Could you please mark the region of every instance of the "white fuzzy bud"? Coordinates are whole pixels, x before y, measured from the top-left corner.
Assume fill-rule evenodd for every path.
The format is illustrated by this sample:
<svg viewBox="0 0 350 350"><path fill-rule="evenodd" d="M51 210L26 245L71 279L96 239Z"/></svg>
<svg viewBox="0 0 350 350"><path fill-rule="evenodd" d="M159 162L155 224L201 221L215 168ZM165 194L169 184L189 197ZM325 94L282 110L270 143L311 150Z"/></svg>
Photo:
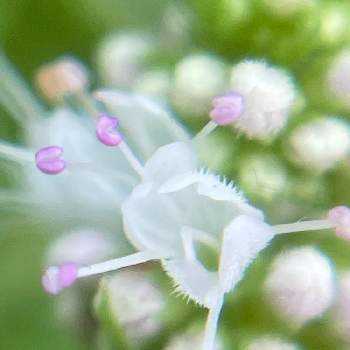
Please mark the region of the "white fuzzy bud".
<svg viewBox="0 0 350 350"><path fill-rule="evenodd" d="M227 86L226 69L225 64L220 60L214 56L207 54L196 54L185 57L177 64L175 69L174 86L172 94L172 100L177 109L184 114L203 115L209 112L212 98L224 92Z"/></svg>
<svg viewBox="0 0 350 350"><path fill-rule="evenodd" d="M332 324L335 331L339 335L348 342L350 342L350 271L342 273L339 278L339 288L337 297L337 301L334 308L333 313L333 320Z"/></svg>
<svg viewBox="0 0 350 350"><path fill-rule="evenodd" d="M271 337L270 336L266 337L263 337L255 340L248 345L245 349L246 350L300 350L300 347L293 343L287 342L275 337Z"/></svg>
<svg viewBox="0 0 350 350"><path fill-rule="evenodd" d="M327 77L328 89L336 98L350 108L350 49L345 49L338 54L333 60L328 71Z"/></svg>
<svg viewBox="0 0 350 350"><path fill-rule="evenodd" d="M339 118L331 117L327 117L314 120L300 126L293 131L289 139L290 149L290 156L296 163L311 170L315 170L320 172L328 170L332 168L340 161L344 160L348 154L350 149L350 129L348 124Z"/></svg>
<svg viewBox="0 0 350 350"><path fill-rule="evenodd" d="M151 37L141 33L133 32L124 32L110 35L98 46L97 59L98 69L103 81L108 84L119 87L126 87L130 88L142 72L144 68L146 57L150 54L153 49L153 40Z"/></svg>
<svg viewBox="0 0 350 350"><path fill-rule="evenodd" d="M89 84L87 69L81 62L74 58L70 57L64 57L58 59L39 68L35 77L36 83L41 93L50 101L59 101L64 95L78 93L84 90Z"/></svg>
<svg viewBox="0 0 350 350"><path fill-rule="evenodd" d="M265 283L265 292L268 300L282 317L291 322L297 327L314 318L319 317L330 307L334 299L335 287L335 280L333 271L329 259L312 247L305 246L292 249L288 251L281 253L274 261L270 272Z"/></svg>
<svg viewBox="0 0 350 350"><path fill-rule="evenodd" d="M112 256L115 252L116 241L111 236L105 233L101 233L90 229L81 229L65 233L51 244L47 253L47 260L49 264L58 265L67 262L73 262L77 264L85 265L104 260Z"/></svg>
<svg viewBox="0 0 350 350"><path fill-rule="evenodd" d="M264 3L267 8L276 15L283 17L291 16L302 11L304 11L315 6L317 0L263 0Z"/></svg>
<svg viewBox="0 0 350 350"><path fill-rule="evenodd" d="M194 327L181 334L175 336L171 338L168 344L164 350L188 350L201 349L202 344L203 340L203 333L198 331ZM223 346L218 338L213 350L222 350Z"/></svg>
<svg viewBox="0 0 350 350"><path fill-rule="evenodd" d="M270 200L284 192L287 188L287 171L279 159L271 155L265 154L255 154L244 158L241 162L239 168L239 181L241 186L247 193L259 198L266 200Z"/></svg>
<svg viewBox="0 0 350 350"><path fill-rule="evenodd" d="M170 75L167 71L161 70L154 70L152 71L148 71L141 75L136 81L134 85L134 89L136 92L146 96L152 97L158 99L165 99L169 94L171 83L171 79Z"/></svg>
<svg viewBox="0 0 350 350"><path fill-rule="evenodd" d="M233 67L231 78L231 90L239 94L243 97L244 105L244 109L243 113L237 121L233 123L234 127L246 134L249 137L263 139L275 134L284 127L288 119L290 110L294 102L295 96L295 91L291 79L287 73L279 69L272 67L261 61L251 61L247 60Z"/></svg>
<svg viewBox="0 0 350 350"><path fill-rule="evenodd" d="M151 336L158 332L161 328L160 312L162 311L165 302L160 290L144 275L140 272L132 271L117 272L113 277L104 279L101 285L108 296L110 311L112 315L118 323L125 331L128 338L133 341L136 342ZM98 293L96 301L98 303L99 295Z"/></svg>

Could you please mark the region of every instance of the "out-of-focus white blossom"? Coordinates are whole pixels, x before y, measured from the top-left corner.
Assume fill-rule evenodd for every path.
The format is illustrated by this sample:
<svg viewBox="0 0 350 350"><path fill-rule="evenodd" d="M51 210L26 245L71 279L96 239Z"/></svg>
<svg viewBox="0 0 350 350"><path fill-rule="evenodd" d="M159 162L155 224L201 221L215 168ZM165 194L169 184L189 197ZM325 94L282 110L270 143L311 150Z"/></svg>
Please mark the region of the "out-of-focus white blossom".
<svg viewBox="0 0 350 350"><path fill-rule="evenodd" d="M267 299L281 316L292 323L296 326L301 326L306 322L314 318L319 317L329 308L334 300L335 292L335 277L329 259L322 254L317 249L307 246L294 248L282 253L275 258L265 284L265 292Z"/></svg>
<svg viewBox="0 0 350 350"><path fill-rule="evenodd" d="M169 96L171 85L171 77L170 73L164 70L155 70L151 71L147 71L143 74L139 76L134 85L134 89L136 92L146 96L152 97L157 99L164 100Z"/></svg>
<svg viewBox="0 0 350 350"><path fill-rule="evenodd" d="M348 21L349 23L349 4L345 2L328 2L321 7L320 24L319 26L320 30L320 38L324 43L329 44L333 44L338 43L345 39L349 34Z"/></svg>
<svg viewBox="0 0 350 350"><path fill-rule="evenodd" d="M35 77L37 85L43 95L50 101L59 101L64 95L82 92L88 87L89 82L87 69L81 62L74 58L69 56L60 58L39 68Z"/></svg>
<svg viewBox="0 0 350 350"><path fill-rule="evenodd" d="M140 341L155 334L160 330L162 326L160 314L164 307L165 303L164 298L161 292L145 275L140 272L130 270L120 272L111 277L106 278L101 281L101 285L100 292L97 294L95 302L98 303L100 297L108 297L109 309L113 317L126 333L129 339L133 341Z"/></svg>
<svg viewBox="0 0 350 350"><path fill-rule="evenodd" d="M308 9L313 7L317 4L318 0L263 0L263 1L267 8L274 14L278 16L291 16L297 13Z"/></svg>
<svg viewBox="0 0 350 350"><path fill-rule="evenodd" d="M80 229L65 233L51 244L47 253L47 261L51 264L61 264L67 261L83 265L89 264L109 258L111 255L116 253L116 248L117 246L115 238L108 234L89 229Z"/></svg>
<svg viewBox="0 0 350 350"><path fill-rule="evenodd" d="M239 168L239 177L240 183L247 193L251 194L258 198L261 198L267 200L271 200L288 189L287 176L287 170L279 160L279 159L271 155L265 154L255 154L244 158L241 162Z"/></svg>
<svg viewBox="0 0 350 350"><path fill-rule="evenodd" d="M334 58L329 68L327 76L328 89L336 98L349 107L350 107L350 49L344 49Z"/></svg>
<svg viewBox="0 0 350 350"><path fill-rule="evenodd" d="M246 350L301 350L299 346L293 343L285 341L276 337L268 336L260 338L259 338L250 343L245 349Z"/></svg>
<svg viewBox="0 0 350 350"><path fill-rule="evenodd" d="M201 53L203 54L195 54L185 57L176 65L175 69L174 84L172 94L172 100L177 109L184 114L199 115L203 115L209 112L211 100L216 96L224 92L228 83L226 67L224 63L218 58L209 54Z"/></svg>
<svg viewBox="0 0 350 350"><path fill-rule="evenodd" d="M310 121L301 125L294 130L290 136L289 143L289 154L294 162L308 169L322 172L331 169L340 161L344 160L349 153L350 149L350 127L344 120L334 117L327 117Z"/></svg>
<svg viewBox="0 0 350 350"><path fill-rule="evenodd" d="M349 343L350 341L350 271L346 271L341 273L339 277L339 286L337 295L337 299L332 315L332 326L336 333Z"/></svg>
<svg viewBox="0 0 350 350"><path fill-rule="evenodd" d="M201 348L203 336L203 333L199 331L194 328L191 328L183 333L173 336L168 343L164 349L165 350L196 350ZM222 350L223 348L222 343L221 345L220 339L217 339L213 350Z"/></svg>
<svg viewBox="0 0 350 350"><path fill-rule="evenodd" d="M111 34L105 38L98 48L97 55L97 60L98 70L103 81L107 84L118 87L129 88L134 84L136 80L143 71L146 59L152 52L154 48L154 39L150 36L146 34L138 32L120 32L122 33Z"/></svg>
<svg viewBox="0 0 350 350"><path fill-rule="evenodd" d="M239 94L243 97L244 109L243 114L232 125L240 131L244 133L249 137L263 139L274 135L284 127L288 119L290 111L294 101L295 95L295 90L291 79L288 74L280 69L273 67L262 61L255 61L247 60L233 67L231 75L231 90Z"/></svg>

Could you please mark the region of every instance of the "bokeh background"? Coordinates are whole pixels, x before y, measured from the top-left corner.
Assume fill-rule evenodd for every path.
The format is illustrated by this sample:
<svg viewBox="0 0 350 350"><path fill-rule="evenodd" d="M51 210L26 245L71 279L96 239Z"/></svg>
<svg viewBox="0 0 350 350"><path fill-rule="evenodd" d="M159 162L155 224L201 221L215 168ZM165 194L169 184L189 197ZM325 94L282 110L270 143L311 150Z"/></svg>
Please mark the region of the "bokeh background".
<svg viewBox="0 0 350 350"><path fill-rule="evenodd" d="M263 208L272 222L281 223L295 219L317 217L333 205L350 202L350 166L347 158L325 173L295 165L289 154L288 138L293 129L299 125L319 116L335 115L347 120L350 116L350 106L332 94L327 74L335 58L350 46L350 3L346 0L187 0L181 1L159 0L73 0L54 0L47 2L36 0L0 1L0 38L1 48L30 85L34 86L35 71L43 64L65 54L73 55L82 60L90 69L92 87L112 85L106 78L113 68L105 64L103 48L112 33L132 34L150 41L137 59L137 69L132 81L121 81L114 83L123 89L154 95L169 105L187 127L196 132L207 122L207 110L198 110L176 95L174 91L181 64L191 55L198 55L224 68L219 72L226 72L221 80L206 77L206 70L200 72L204 86L198 94L205 98L225 89L230 67L246 57L263 59L288 71L293 77L298 93L298 99L287 127L272 141L254 141L238 135L229 128L217 130L202 150L203 161L212 169L220 172L236 182L255 204ZM61 322L56 316L55 300L42 293L40 279L46 249L59 229L32 216L13 205L0 207L0 349L124 349L113 336L111 341L97 343L94 337L95 330L106 326L110 333L119 333L95 317L91 301L86 302L85 318L75 323ZM276 253L293 246L311 244L319 248L331 258L338 270L350 268L350 246L345 242L322 232L313 234L306 233L277 239L249 271L245 279L228 299L220 324L221 334L228 350L238 348L252 337L263 334L276 334L298 342L305 349L325 350L334 349L350 349L346 342L333 331L329 313L296 331L278 317L264 299L260 288L272 259ZM162 287L167 299L167 310L164 316L165 330L143 344L142 349L162 349L171 335L197 323L201 326L205 317L204 311L170 294L171 284L157 266L150 266L149 271ZM21 144L22 129L0 106L0 138ZM0 186L7 187L16 186L11 163L1 162ZM195 61L186 73L198 81L195 69L202 61ZM126 40L124 50L132 49L135 43ZM214 91L208 86L211 82L217 86Z"/></svg>

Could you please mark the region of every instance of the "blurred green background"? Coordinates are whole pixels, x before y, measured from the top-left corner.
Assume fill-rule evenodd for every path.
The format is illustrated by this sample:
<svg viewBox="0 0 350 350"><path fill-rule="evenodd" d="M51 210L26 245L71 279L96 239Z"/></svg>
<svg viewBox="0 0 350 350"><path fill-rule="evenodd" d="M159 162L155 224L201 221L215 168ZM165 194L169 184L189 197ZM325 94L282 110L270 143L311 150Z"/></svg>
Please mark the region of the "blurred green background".
<svg viewBox="0 0 350 350"><path fill-rule="evenodd" d="M350 202L350 171L348 161L322 175L295 166L286 155L285 140L292 127L320 115L339 115L346 119L350 117L350 109L332 96L325 87L325 75L331 61L343 48L350 47L350 2L345 0L311 1L292 12L277 11L268 0L190 0L184 1L148 0L52 0L48 2L37 0L0 1L0 42L3 50L32 86L37 67L64 54L71 54L78 57L91 68L93 86L100 86L96 59L98 46L106 35L115 31L137 30L153 34L157 41L156 49L148 59L148 68L163 68L172 73L179 59L193 53L204 52L216 55L229 65L245 58L261 58L288 70L293 74L300 96L300 101L288 126L274 142L264 143L236 137L229 129L219 130L212 142L220 151L214 155L210 146L203 149L203 156L208 165L236 181L256 204L265 209L271 221L278 223L302 217L314 217L333 205ZM43 294L39 282L45 250L51 239L50 226L24 214L18 207L0 207L0 349L96 349L97 345L89 336L90 328L83 325L79 332L56 322L53 311L53 299ZM332 258L339 269L350 267L350 248L343 241L321 233L316 235L302 234L290 238L276 239L269 250L264 252L226 304L220 328L229 349L234 349L241 340L256 334L276 333L295 340L306 349L324 350L349 348L331 332L327 316L311 323L296 333L274 315L263 300L257 283L262 282L272 257L278 252L290 246L310 243L319 247ZM193 323L203 322L205 312L169 295L169 329L144 347L146 349L160 349L174 329L180 330ZM254 185L244 171L249 171L251 164L246 161L257 154L266 157L285 170L287 185L277 193L268 190L266 183ZM180 41L165 45L161 35L164 31L164 14L171 6L186 8L187 21L186 34ZM4 110L0 110L0 138L21 143L21 129ZM194 132L204 125L207 116L184 115L181 110L181 118ZM14 186L10 164L3 164L1 171L1 185ZM158 267L154 267L155 276L170 294L171 286Z"/></svg>

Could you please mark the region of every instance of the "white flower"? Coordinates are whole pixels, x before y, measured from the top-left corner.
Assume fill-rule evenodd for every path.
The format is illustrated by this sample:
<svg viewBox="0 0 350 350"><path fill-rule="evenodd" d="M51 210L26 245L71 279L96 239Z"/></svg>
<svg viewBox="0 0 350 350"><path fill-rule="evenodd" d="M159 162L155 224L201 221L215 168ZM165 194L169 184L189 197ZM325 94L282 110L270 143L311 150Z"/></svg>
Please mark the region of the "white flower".
<svg viewBox="0 0 350 350"><path fill-rule="evenodd" d="M209 112L211 99L215 96L224 92L228 84L225 64L219 59L212 55L201 53L203 54L194 54L186 57L176 64L175 70L174 85L172 93L172 100L177 109L185 114L202 115Z"/></svg>
<svg viewBox="0 0 350 350"><path fill-rule="evenodd" d="M113 86L130 88L142 72L143 72L146 58L152 51L154 47L154 39L147 34L135 32L120 32L122 33L112 34L106 37L99 47L97 53L97 59L98 69L102 79L106 83Z"/></svg>
<svg viewBox="0 0 350 350"><path fill-rule="evenodd" d="M331 93L343 103L349 107L350 105L350 49L345 49L336 55L331 64L328 71L327 76L328 89L330 93Z"/></svg>
<svg viewBox="0 0 350 350"><path fill-rule="evenodd" d="M334 299L335 289L335 281L333 269L328 258L312 247L305 246L292 249L282 253L274 260L272 267L265 284L265 290L268 301L274 306L281 316L299 326L312 319L321 316L331 305Z"/></svg>
<svg viewBox="0 0 350 350"><path fill-rule="evenodd" d="M300 350L299 346L293 343L287 342L275 337L270 336L266 336L255 340L248 345L245 350Z"/></svg>
<svg viewBox="0 0 350 350"><path fill-rule="evenodd" d="M350 149L350 127L344 120L334 117L326 117L313 120L298 127L294 130L290 136L289 142L290 148L290 156L296 163L308 169L322 172L331 169L340 161L344 160L349 153Z"/></svg>
<svg viewBox="0 0 350 350"><path fill-rule="evenodd" d="M262 61L252 61L248 60L234 66L232 70L231 81L231 89L243 97L244 109L243 113L233 125L237 129L248 135L248 137L262 139L274 135L286 125L295 96L295 90L291 79L288 74L281 70L270 66Z"/></svg>
<svg viewBox="0 0 350 350"><path fill-rule="evenodd" d="M157 333L161 329L162 325L160 315L165 305L164 297L161 292L145 275L140 272L132 271L122 271L109 278L106 278L101 281L101 286L99 292L96 296L94 304L98 305L102 298L107 298L108 302L109 310L112 316L123 329L130 340L138 342Z"/></svg>

